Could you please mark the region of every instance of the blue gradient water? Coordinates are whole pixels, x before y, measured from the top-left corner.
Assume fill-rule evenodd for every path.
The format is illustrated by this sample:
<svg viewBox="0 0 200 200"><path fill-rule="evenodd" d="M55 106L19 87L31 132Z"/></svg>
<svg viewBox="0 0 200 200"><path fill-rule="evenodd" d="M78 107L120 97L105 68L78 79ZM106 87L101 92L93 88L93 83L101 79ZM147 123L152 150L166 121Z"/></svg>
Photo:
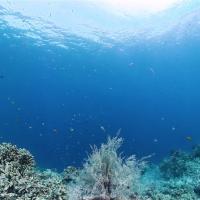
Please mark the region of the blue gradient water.
<svg viewBox="0 0 200 200"><path fill-rule="evenodd" d="M112 48L108 48L94 42L85 40L86 48L77 46L69 50L58 47L48 43L42 46L35 45L34 40L27 37L14 37L21 34L21 31L10 27L5 24L0 30L0 142L9 142L28 149L33 153L40 167L62 169L68 165L80 166L90 150L90 145L103 143L108 135L115 136L118 129L122 129L120 135L125 139L122 149L125 155L135 154L139 157L155 153L152 159L156 162L163 158L173 149L181 149L190 150L192 146L200 142L200 65L200 37L187 36L182 38L179 43L175 42L172 32L167 38L163 39L163 44L151 41L141 41L132 46L116 45ZM188 135L192 140L187 140ZM78 38L70 38L74 41ZM5 37L5 33L10 36Z"/></svg>

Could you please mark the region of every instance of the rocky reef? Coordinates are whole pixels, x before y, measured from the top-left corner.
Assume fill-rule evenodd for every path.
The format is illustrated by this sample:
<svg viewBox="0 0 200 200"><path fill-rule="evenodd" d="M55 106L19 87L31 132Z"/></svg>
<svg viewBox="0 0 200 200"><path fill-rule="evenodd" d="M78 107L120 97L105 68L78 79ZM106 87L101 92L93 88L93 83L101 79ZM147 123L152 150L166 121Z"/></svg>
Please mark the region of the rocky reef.
<svg viewBox="0 0 200 200"><path fill-rule="evenodd" d="M122 142L122 138L115 137L108 139L107 143L103 144L98 148L94 146L91 154L86 161L82 168L79 169L69 166L61 174L48 170L42 171L36 168L36 162L30 152L7 143L0 144L0 200L200 200L200 146L196 146L190 153L179 151L173 151L168 158L164 159L159 165L154 165L146 162L146 158L138 160L134 155L127 158L122 157L118 152Z"/></svg>

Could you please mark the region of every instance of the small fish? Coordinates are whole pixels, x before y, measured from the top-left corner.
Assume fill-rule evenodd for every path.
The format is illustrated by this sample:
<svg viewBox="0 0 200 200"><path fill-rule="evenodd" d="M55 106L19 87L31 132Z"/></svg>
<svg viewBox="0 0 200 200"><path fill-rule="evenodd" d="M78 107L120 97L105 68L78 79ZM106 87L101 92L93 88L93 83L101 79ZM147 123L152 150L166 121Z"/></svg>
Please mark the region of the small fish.
<svg viewBox="0 0 200 200"><path fill-rule="evenodd" d="M191 136L187 136L185 139L188 141L192 141L192 137Z"/></svg>
<svg viewBox="0 0 200 200"><path fill-rule="evenodd" d="M153 142L157 143L158 141L158 139L156 138L154 138Z"/></svg>
<svg viewBox="0 0 200 200"><path fill-rule="evenodd" d="M134 65L134 63L132 61L130 64L129 62L129 67L133 67Z"/></svg>
<svg viewBox="0 0 200 200"><path fill-rule="evenodd" d="M171 128L173 132L174 130L175 132L176 128L174 126Z"/></svg>
<svg viewBox="0 0 200 200"><path fill-rule="evenodd" d="M155 70L151 67L149 69L150 71L153 75L154 77L156 74Z"/></svg>
<svg viewBox="0 0 200 200"><path fill-rule="evenodd" d="M105 128L102 126L100 126L100 129L104 132L106 132Z"/></svg>
<svg viewBox="0 0 200 200"><path fill-rule="evenodd" d="M11 104L14 105L15 103L15 101L11 101Z"/></svg>
<svg viewBox="0 0 200 200"><path fill-rule="evenodd" d="M70 127L69 130L70 132L74 132L74 128Z"/></svg>
<svg viewBox="0 0 200 200"><path fill-rule="evenodd" d="M166 119L163 117L161 117L161 120L164 121Z"/></svg>
<svg viewBox="0 0 200 200"><path fill-rule="evenodd" d="M52 133L58 133L58 131L55 127L52 131L54 132Z"/></svg>

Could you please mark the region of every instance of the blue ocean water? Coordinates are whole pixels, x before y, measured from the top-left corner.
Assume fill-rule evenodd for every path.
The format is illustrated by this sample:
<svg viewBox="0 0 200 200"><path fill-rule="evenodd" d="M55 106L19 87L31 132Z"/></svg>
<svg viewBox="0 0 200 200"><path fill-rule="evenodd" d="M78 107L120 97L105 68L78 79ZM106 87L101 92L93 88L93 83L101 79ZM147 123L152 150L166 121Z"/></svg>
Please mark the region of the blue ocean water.
<svg viewBox="0 0 200 200"><path fill-rule="evenodd" d="M96 144L98 146L105 141L108 135L115 136L120 128L120 134L124 139L122 150L126 155L135 154L139 157L155 153L151 160L157 162L164 158L173 149L191 150L192 146L200 142L200 128L199 124L200 114L200 94L199 90L200 84L200 70L199 66L200 60L200 39L198 23L186 23L181 37L177 39L180 30L179 26L159 39L163 42L156 40L140 40L129 46L129 41L120 43L114 42L111 48L97 42L71 35L63 39L63 44L69 44L69 48L62 48L47 41L45 44L36 45L37 39L26 36L23 30L13 27L5 20L2 6L0 18L0 107L0 142L9 142L28 149L34 155L39 166L43 168L55 168L60 170L69 165L80 166L90 151L90 145ZM72 44L68 41L74 41L78 43L84 43L84 46ZM196 15L192 20L197 19Z"/></svg>

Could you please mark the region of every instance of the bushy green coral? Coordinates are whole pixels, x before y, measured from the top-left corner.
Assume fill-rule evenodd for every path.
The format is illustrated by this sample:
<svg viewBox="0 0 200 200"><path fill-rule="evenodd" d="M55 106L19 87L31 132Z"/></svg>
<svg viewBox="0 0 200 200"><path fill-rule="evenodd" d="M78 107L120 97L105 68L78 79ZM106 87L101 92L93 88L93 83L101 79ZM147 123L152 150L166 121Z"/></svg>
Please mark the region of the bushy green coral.
<svg viewBox="0 0 200 200"><path fill-rule="evenodd" d="M128 200L132 198L137 198L136 196L140 189L140 183L141 171L145 165L144 161L137 161L134 155L126 159L122 158L117 152L122 143L122 138L114 137L116 138L108 138L107 144L102 144L100 148L94 147L92 149L92 153L84 165L84 167L76 178L74 183L69 186L69 199L72 200Z"/></svg>

